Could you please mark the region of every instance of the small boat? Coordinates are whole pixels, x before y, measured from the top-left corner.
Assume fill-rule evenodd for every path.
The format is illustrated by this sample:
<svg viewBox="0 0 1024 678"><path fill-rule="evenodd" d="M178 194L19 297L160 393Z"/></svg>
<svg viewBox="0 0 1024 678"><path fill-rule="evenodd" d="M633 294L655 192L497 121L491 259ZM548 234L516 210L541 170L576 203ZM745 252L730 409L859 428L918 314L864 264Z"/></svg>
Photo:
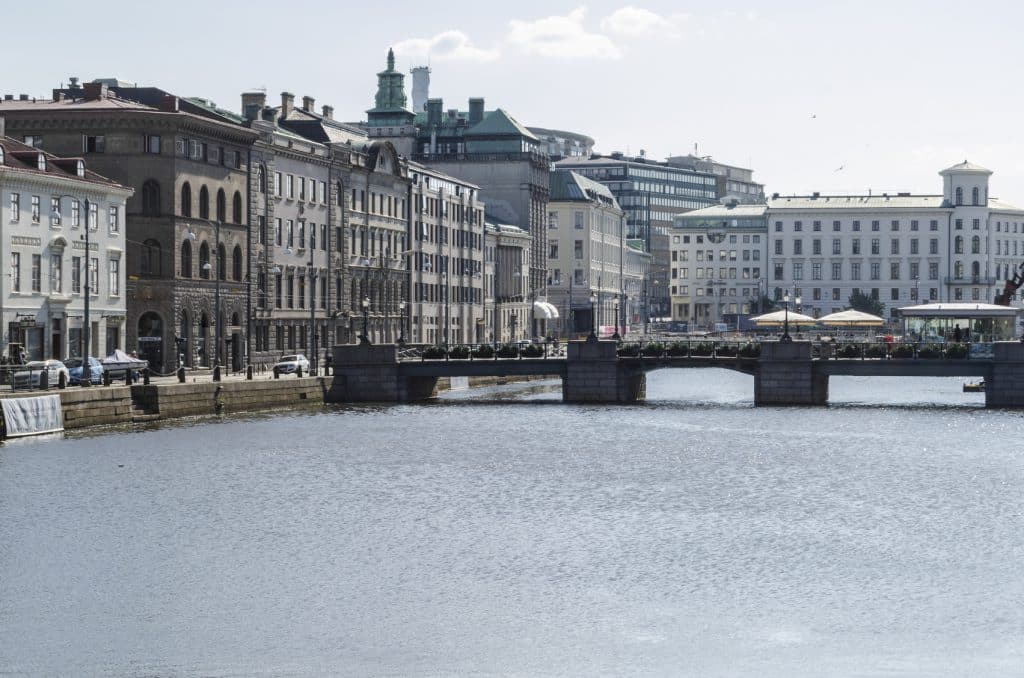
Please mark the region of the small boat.
<svg viewBox="0 0 1024 678"><path fill-rule="evenodd" d="M985 384L984 380L980 380L976 382L965 382L963 385L963 392L985 392Z"/></svg>
<svg viewBox="0 0 1024 678"><path fill-rule="evenodd" d="M122 374L129 370L136 371L148 367L148 361L139 359L129 355L118 349L110 355L100 361L105 371L112 374Z"/></svg>

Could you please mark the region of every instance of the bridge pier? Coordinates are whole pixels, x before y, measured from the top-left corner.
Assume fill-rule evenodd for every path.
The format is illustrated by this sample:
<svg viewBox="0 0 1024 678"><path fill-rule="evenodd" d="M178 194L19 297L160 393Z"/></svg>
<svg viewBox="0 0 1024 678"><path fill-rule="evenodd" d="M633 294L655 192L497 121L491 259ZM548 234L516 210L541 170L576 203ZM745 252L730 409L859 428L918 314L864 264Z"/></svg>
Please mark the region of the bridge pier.
<svg viewBox="0 0 1024 678"><path fill-rule="evenodd" d="M423 400L436 396L437 376L404 376L399 371L397 346L388 344L356 344L352 345L336 345L333 349L334 376L331 387L324 398L328 402L405 402Z"/></svg>
<svg viewBox="0 0 1024 678"><path fill-rule="evenodd" d="M646 375L641 366L623 363L617 359L617 342L611 341L588 340L567 342L566 372L563 381L563 401L577 403L628 403L644 400L646 393Z"/></svg>
<svg viewBox="0 0 1024 678"><path fill-rule="evenodd" d="M1024 343L1018 342L998 342L993 345L993 362L992 369L985 379L985 401L986 407L993 408L999 407L1006 408L1024 408Z"/></svg>
<svg viewBox="0 0 1024 678"><path fill-rule="evenodd" d="M829 380L828 375L815 369L811 354L811 344L807 342L766 342L761 344L761 354L755 378L755 405L810 405L814 406L827 404Z"/></svg>

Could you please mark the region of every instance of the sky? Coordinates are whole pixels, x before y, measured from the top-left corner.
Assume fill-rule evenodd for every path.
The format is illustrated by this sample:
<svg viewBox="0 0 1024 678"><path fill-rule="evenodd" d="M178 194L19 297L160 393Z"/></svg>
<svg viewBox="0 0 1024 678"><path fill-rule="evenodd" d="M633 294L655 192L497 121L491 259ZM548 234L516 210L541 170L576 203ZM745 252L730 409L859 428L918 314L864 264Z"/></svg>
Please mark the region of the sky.
<svg viewBox="0 0 1024 678"><path fill-rule="evenodd" d="M942 192L938 171L966 159L993 170L990 195L1024 207L1024 141L1020 135L1024 90L1018 84L1024 60L1024 42L1019 39L1024 3L977 0L971 3L901 1L809 2L804 0L669 2L519 0L515 3L395 1L378 3L291 0L287 3L179 0L160 11L146 11L136 0L43 1L5 6L4 24L25 29L4 31L0 92L46 97L72 75L87 80L104 76L160 87L183 96L201 96L238 112L241 92L264 87L273 102L283 90L334 106L336 119L364 120L390 46L401 71L430 62L431 96L445 99L445 108L467 108L468 97L485 97L488 110L500 106L523 124L585 133L595 139L597 152L621 151L656 159L695 151L726 163L752 168L769 193Z"/></svg>

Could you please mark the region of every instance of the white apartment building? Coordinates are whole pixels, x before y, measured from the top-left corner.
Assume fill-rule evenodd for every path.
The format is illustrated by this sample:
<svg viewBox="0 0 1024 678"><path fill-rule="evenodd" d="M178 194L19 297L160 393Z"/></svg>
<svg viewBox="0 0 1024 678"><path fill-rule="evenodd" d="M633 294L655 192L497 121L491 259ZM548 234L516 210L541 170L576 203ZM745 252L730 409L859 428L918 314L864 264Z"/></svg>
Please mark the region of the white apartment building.
<svg viewBox="0 0 1024 678"><path fill-rule="evenodd" d="M990 303L1024 258L1024 211L989 196L990 171L966 161L941 171L943 191L936 195L891 194L783 196L773 195L764 211L766 249L759 272L761 288L777 299L787 292L802 299L802 312L818 316L847 308L850 295L857 290L881 300L890 316L900 307L928 301L976 301ZM673 319L699 319L692 305L697 303L696 294L682 295L683 287L693 287L693 259L689 260L689 277L674 279L679 298L673 309ZM685 216L686 223L704 221L704 235L726 232L722 225L724 207L711 207ZM721 262L716 251L716 268L725 270L727 281L720 296L730 297L730 262ZM719 312L731 309L731 302L720 303L715 307ZM686 229L673 230L682 239ZM743 263L736 266L741 281ZM736 303L737 312L743 313L742 303ZM708 268L704 261L705 283Z"/></svg>
<svg viewBox="0 0 1024 678"><path fill-rule="evenodd" d="M3 135L3 122L0 118L0 260L9 262L8 274L0 277L0 292L4 354L10 354L12 343L24 348L29 359L81 357L85 330L89 330L90 353L102 356L125 346L126 305L124 256L125 246L124 225L126 201L134 191L86 169L84 159L58 157ZM85 294L88 290L90 302L88 323L85 314Z"/></svg>
<svg viewBox="0 0 1024 678"><path fill-rule="evenodd" d="M625 290L625 216L609 188L570 170L559 169L551 173L547 237L548 300L566 320L565 331L570 335L588 333L593 327L606 336L622 330L622 320L626 310L622 300Z"/></svg>

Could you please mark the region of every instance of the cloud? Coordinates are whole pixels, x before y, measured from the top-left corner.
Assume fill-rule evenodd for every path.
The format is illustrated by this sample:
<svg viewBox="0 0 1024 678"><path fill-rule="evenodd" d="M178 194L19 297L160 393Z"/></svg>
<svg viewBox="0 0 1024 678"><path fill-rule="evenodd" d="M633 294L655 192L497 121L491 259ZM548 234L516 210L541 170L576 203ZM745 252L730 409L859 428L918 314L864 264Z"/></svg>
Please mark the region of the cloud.
<svg viewBox="0 0 1024 678"><path fill-rule="evenodd" d="M675 14L665 17L649 10L632 6L626 6L616 10L601 21L601 28L605 31L631 37L640 37L652 35L665 35L677 37L679 25L687 20L687 16L683 14Z"/></svg>
<svg viewBox="0 0 1024 678"><path fill-rule="evenodd" d="M447 30L428 38L413 38L402 41L394 45L395 54L408 58L428 58L439 61L452 60L493 61L499 57L499 49L483 49L475 46L466 34L458 30Z"/></svg>
<svg viewBox="0 0 1024 678"><path fill-rule="evenodd" d="M617 59L622 57L622 52L611 39L604 35L588 32L584 27L585 7L578 7L564 16L554 15L531 21L512 20L506 40L510 44L517 47L527 54L550 58L579 59Z"/></svg>

